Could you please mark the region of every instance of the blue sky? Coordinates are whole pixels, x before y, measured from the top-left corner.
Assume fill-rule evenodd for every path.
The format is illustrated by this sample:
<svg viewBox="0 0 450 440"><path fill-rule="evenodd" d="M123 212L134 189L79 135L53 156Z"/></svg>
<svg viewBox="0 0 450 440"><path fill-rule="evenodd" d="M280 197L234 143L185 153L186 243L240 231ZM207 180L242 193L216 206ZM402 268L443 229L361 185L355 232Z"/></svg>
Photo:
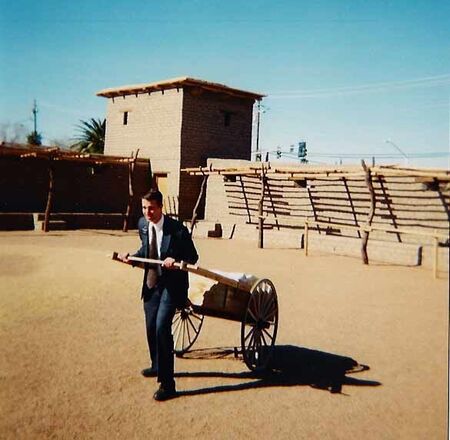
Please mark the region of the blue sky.
<svg viewBox="0 0 450 440"><path fill-rule="evenodd" d="M417 156L449 152L450 120L450 2L429 0L365 1L302 1L250 1L218 0L165 1L107 0L50 1L0 0L0 126L10 134L22 124L23 130L32 131L31 110L35 98L39 106L38 128L47 143L74 137L79 119L102 118L105 114L107 100L94 96L99 89L129 84L151 82L179 76L190 76L266 94L261 121L260 144L262 151L289 150L290 145L306 140L311 162L343 163L356 162L359 156L375 155L377 161L407 163L400 151L406 155L410 164L424 166L449 166L449 157L422 158Z"/></svg>

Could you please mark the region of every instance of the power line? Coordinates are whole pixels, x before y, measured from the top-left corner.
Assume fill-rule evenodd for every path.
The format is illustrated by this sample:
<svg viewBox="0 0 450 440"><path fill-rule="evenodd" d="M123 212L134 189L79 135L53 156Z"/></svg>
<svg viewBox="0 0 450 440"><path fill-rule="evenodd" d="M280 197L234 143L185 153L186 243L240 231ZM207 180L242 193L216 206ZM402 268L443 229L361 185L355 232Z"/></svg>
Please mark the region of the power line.
<svg viewBox="0 0 450 440"><path fill-rule="evenodd" d="M404 155L393 153L373 153L368 152L364 153L309 153L308 156L317 157L323 157L346 158L370 157L387 158L404 158ZM446 157L450 156L450 152L425 152L423 153L409 153L407 158L427 158ZM289 154L288 152L284 154Z"/></svg>
<svg viewBox="0 0 450 440"><path fill-rule="evenodd" d="M374 157L385 158L403 158L404 156L400 154L392 153L375 153L365 152L363 153L308 153L308 157L321 157L344 158ZM411 153L407 154L409 158L431 158L446 157L450 156L450 152L444 152ZM296 153L281 151L282 156L286 156L299 157ZM260 152L265 153L275 154L281 150L271 150L261 149ZM253 150L250 152L254 153L258 150Z"/></svg>
<svg viewBox="0 0 450 440"><path fill-rule="evenodd" d="M445 74L426 77L397 81L364 84L352 86L310 90L294 90L268 94L268 98L278 99L297 98L315 98L353 94L367 93L372 92L381 92L396 89L411 89L446 86L450 84L450 74Z"/></svg>

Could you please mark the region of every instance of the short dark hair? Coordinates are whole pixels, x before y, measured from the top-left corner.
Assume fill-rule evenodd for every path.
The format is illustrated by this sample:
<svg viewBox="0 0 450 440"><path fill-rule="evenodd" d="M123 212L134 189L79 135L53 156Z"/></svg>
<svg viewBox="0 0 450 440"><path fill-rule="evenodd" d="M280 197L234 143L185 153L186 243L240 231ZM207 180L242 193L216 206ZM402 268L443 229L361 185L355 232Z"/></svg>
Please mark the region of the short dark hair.
<svg viewBox="0 0 450 440"><path fill-rule="evenodd" d="M158 190L154 189L152 189L145 194L142 197L143 200L152 201L152 200L156 201L161 207L163 204L163 197L162 193Z"/></svg>

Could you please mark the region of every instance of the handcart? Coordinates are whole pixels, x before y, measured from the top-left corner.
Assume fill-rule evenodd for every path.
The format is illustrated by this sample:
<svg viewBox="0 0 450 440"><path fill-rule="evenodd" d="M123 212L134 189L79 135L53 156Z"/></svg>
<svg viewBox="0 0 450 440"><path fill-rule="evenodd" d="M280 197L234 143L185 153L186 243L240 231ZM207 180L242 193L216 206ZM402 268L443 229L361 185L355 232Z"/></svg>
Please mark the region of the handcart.
<svg viewBox="0 0 450 440"><path fill-rule="evenodd" d="M241 348L244 362L251 371L259 371L268 368L276 338L278 326L278 303L276 290L274 285L268 278L258 278L252 275L225 272L210 270L194 265L181 262L174 265L180 270L184 270L195 276L197 281L190 280L189 297L185 306L181 309L177 310L172 323L172 330L174 341L174 350L177 355L182 355L190 349L198 338L205 316L241 322ZM162 261L137 257L129 257L130 264L143 268L145 263L162 264ZM116 253L114 253L112 259L119 261ZM197 282L199 275L204 281Z"/></svg>

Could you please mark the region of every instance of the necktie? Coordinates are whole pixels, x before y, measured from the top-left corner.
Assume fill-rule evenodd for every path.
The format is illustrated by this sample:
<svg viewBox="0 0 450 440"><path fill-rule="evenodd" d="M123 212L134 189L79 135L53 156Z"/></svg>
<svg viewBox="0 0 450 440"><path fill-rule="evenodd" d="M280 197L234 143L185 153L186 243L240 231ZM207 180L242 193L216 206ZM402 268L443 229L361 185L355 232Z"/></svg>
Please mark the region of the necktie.
<svg viewBox="0 0 450 440"><path fill-rule="evenodd" d="M147 287L151 289L156 285L158 278L158 266L154 264L150 264L147 274ZM149 259L158 259L157 241L156 230L154 226L152 226L152 234L150 244Z"/></svg>

